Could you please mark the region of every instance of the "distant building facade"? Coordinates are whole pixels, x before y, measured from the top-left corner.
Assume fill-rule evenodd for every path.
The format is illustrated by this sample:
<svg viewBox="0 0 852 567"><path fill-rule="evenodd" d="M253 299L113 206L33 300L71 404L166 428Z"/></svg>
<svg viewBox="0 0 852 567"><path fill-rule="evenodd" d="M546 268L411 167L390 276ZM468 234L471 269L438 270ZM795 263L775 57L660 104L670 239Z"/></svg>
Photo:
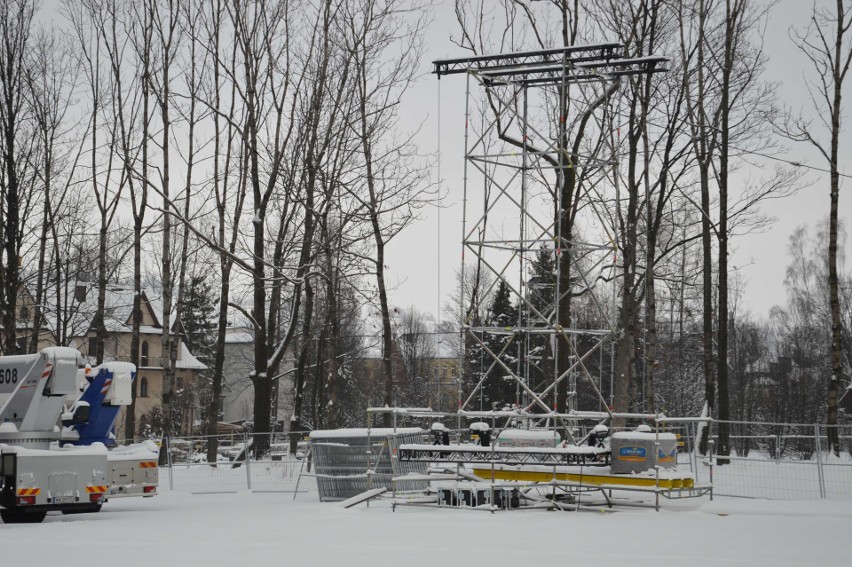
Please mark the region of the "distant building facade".
<svg viewBox="0 0 852 567"><path fill-rule="evenodd" d="M254 389L250 376L254 368L254 348L255 342L253 328L246 326L233 326L226 330L221 413L223 421L230 423L241 423L253 420ZM279 424L275 428L280 429L288 422L293 410L293 385L292 372L293 364L292 357L285 355L279 370L279 376L273 383L273 394L277 393L277 404L272 404L272 419Z"/></svg>
<svg viewBox="0 0 852 567"><path fill-rule="evenodd" d="M420 318L417 340L422 342L424 346L421 359L416 363L421 370L418 376L408 376L401 348L401 341L407 340L404 327L400 322L404 317L410 315L404 310L394 309L392 325L392 370L395 391L400 398L404 397L404 392L417 391L415 398L437 411L455 411L458 406L458 386L460 377L459 342L459 334L455 332L440 332L433 317L428 313L418 314ZM380 324L373 324L370 328L375 329L374 333L364 337L364 346L354 361L355 371L363 383L379 385L381 391L382 377L382 353ZM406 400L399 399L396 405L406 405ZM381 400L373 400L376 405L380 404Z"/></svg>

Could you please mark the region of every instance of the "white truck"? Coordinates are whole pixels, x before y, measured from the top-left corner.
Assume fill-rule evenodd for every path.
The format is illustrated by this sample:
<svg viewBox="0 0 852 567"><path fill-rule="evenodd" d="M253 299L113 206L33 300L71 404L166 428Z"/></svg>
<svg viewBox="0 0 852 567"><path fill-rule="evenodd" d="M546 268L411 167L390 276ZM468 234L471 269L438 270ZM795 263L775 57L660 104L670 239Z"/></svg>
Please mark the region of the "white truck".
<svg viewBox="0 0 852 567"><path fill-rule="evenodd" d="M156 495L158 484L158 446L151 441L116 447L114 424L121 408L130 404L132 400L132 390L136 369L134 365L126 362L107 362L97 367L80 370L80 378L82 393L71 405L69 410L62 417L62 445L90 446L102 444L109 448L108 456L107 479L108 488L107 499L112 498L136 496L149 497ZM89 409L81 411L88 414L85 419L75 418L80 412L81 407Z"/></svg>
<svg viewBox="0 0 852 567"><path fill-rule="evenodd" d="M108 461L106 448L101 442L83 447L59 447L61 432L58 426L65 396L77 392L77 372L83 361L78 351L64 347L50 347L36 354L0 357L0 517L5 523L41 522L48 511L57 510L67 513L98 511L105 499L109 488L107 480ZM69 418L72 423L85 423L88 419L90 408L80 404Z"/></svg>

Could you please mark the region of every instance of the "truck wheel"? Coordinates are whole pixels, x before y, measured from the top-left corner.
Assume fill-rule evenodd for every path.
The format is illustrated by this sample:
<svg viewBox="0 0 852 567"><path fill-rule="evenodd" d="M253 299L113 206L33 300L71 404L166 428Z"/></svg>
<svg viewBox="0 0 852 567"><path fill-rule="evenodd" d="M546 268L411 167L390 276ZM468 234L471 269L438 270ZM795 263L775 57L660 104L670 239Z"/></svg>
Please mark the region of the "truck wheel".
<svg viewBox="0 0 852 567"><path fill-rule="evenodd" d="M19 509L4 509L0 511L0 516L5 524L22 523L41 523L46 516L47 511L37 511L31 512Z"/></svg>

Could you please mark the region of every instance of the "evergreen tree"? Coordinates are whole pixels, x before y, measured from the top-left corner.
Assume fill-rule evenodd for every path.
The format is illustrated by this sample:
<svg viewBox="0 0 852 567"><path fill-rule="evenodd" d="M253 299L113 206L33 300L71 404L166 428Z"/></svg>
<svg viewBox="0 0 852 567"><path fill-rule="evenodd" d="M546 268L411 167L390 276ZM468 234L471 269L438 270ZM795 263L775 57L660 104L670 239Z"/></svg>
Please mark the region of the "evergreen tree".
<svg viewBox="0 0 852 567"><path fill-rule="evenodd" d="M554 307L555 275L554 249L543 245L537 252L531 266L531 276L527 290L527 299L529 303L542 317L531 311L528 317L527 325L535 327L548 327L549 325L545 319L550 317ZM529 339L530 348L529 353L530 359L530 384L533 390L541 391L545 382L549 383L553 378L553 355L548 335L532 335Z"/></svg>
<svg viewBox="0 0 852 567"><path fill-rule="evenodd" d="M491 306L487 314L486 326L493 328L495 332L487 333L483 340L488 347L495 355L499 355L506 345L511 340L512 334L499 331L508 331L517 325L518 310L512 303L510 290L505 280L501 279L498 284ZM483 358L480 372L487 375L482 387L482 407L486 410L494 408L501 409L505 406L514 404L518 401L517 390L517 384L501 365L496 364L488 371L493 362L493 358L486 354ZM500 356L501 361L514 373L517 367L518 339Z"/></svg>
<svg viewBox="0 0 852 567"><path fill-rule="evenodd" d="M183 420L192 415L192 420L204 422L209 411L212 392L212 369L214 360L217 324L214 303L218 295L214 293L206 275L196 273L188 277L181 314L181 321L185 335L184 339L189 350L198 360L207 366L207 370L203 371L194 383L187 383L185 387L176 392L175 411L182 415L176 419Z"/></svg>
<svg viewBox="0 0 852 567"><path fill-rule="evenodd" d="M181 316L187 347L194 356L209 367L212 363L215 345L215 335L216 327L214 302L215 298L211 284L204 275L194 274L189 279L181 312Z"/></svg>

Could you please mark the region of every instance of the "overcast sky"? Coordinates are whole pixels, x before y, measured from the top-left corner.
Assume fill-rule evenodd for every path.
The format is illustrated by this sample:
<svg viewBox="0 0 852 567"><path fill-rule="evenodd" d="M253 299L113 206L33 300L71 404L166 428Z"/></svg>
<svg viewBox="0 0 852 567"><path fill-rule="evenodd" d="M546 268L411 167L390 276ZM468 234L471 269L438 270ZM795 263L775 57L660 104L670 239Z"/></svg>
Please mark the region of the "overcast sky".
<svg viewBox="0 0 852 567"><path fill-rule="evenodd" d="M464 118L464 77L451 76L439 81L431 72L433 60L467 55L450 41L450 33L457 33L453 0L434 0L434 19L428 31L422 62L422 77L401 102L402 125L409 130L419 129L417 142L423 153L441 153L440 165L444 196L440 206L424 209L422 216L390 243L387 262L392 304L400 307L412 306L439 316L454 287L455 274L460 266L461 246L461 212ZM817 222L828 218L829 204L827 175L811 172L805 177L811 184L792 197L766 202L761 210L778 220L762 233L739 236L732 240L732 268L748 283L742 301L755 316L766 315L772 306L785 302L784 278L787 261L786 248L789 236L798 226L807 225L811 231ZM804 75L812 76L806 61L789 38L790 26L807 24L812 2L808 0L779 0L771 12L764 49L769 57L766 80L777 82L780 102L808 116L813 110L804 86ZM803 144L789 144L786 158L819 167L826 166L813 149ZM39 20L49 25L66 25L58 11L59 0L44 0ZM847 179L841 187L840 215L852 232L852 195L849 190L851 180ZM852 157L848 150L852 128L848 127L841 149L841 171L852 175ZM852 80L848 80L845 90L846 122L851 121ZM833 5L833 0L817 0L820 4Z"/></svg>
<svg viewBox="0 0 852 567"><path fill-rule="evenodd" d="M452 0L439 0L436 4L434 21L429 29L423 61L424 76L403 101L404 122L412 128L421 127L418 143L424 152L437 152L440 135L441 171L446 195L441 204L441 210L430 208L391 244L387 263L394 304L401 307L413 306L436 315L447 301L454 286L454 275L460 266L461 244L461 211L464 109L464 79L460 76L447 77L439 81L430 73L432 60L466 55L448 40L456 28ZM812 229L818 221L827 219L829 208L828 176L811 172L805 177L811 184L789 198L766 202L761 210L778 220L762 233L739 236L731 241L733 252L731 263L747 284L742 301L755 316L765 316L772 306L785 302L784 276L787 263L786 247L790 234L801 224ZM807 114L812 110L802 76L812 72L788 36L790 25L805 25L809 16L811 4L808 0L780 0L772 11L766 35L765 50L769 58L766 79L777 82L780 101ZM803 144L789 144L787 159L819 167L826 167L813 150ZM841 187L840 214L848 227L852 219L852 200L847 179ZM842 162L841 171L852 174L852 160L848 154L849 138L847 134L841 147ZM845 88L845 101L852 100L850 88ZM852 119L847 101L845 114L847 122ZM831 0L817 0L827 5Z"/></svg>

